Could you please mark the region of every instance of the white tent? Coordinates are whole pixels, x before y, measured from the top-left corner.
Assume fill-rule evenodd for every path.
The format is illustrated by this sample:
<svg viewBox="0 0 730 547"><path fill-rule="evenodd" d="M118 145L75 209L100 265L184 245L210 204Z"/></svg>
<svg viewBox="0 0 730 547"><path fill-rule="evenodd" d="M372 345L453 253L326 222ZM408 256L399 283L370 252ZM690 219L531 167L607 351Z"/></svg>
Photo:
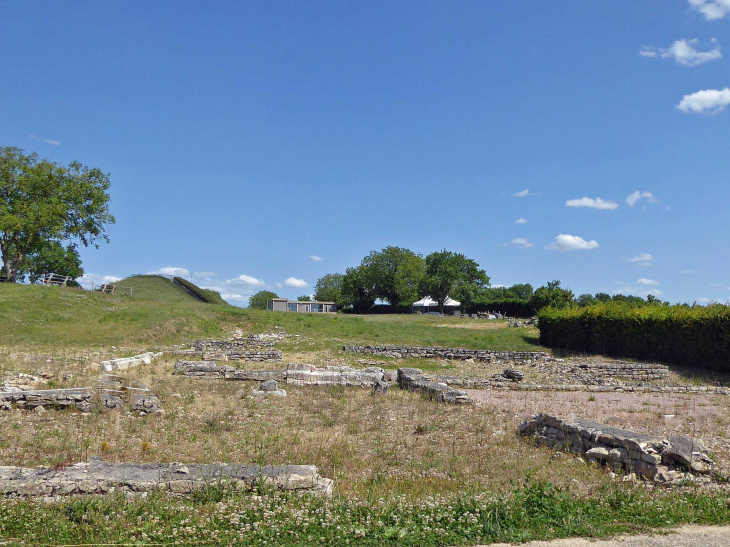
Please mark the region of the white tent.
<svg viewBox="0 0 730 547"><path fill-rule="evenodd" d="M429 296L425 296L420 300L413 303L412 307L417 308L438 308L438 302L434 300ZM461 303L452 299L447 296L444 301L444 307L459 307Z"/></svg>

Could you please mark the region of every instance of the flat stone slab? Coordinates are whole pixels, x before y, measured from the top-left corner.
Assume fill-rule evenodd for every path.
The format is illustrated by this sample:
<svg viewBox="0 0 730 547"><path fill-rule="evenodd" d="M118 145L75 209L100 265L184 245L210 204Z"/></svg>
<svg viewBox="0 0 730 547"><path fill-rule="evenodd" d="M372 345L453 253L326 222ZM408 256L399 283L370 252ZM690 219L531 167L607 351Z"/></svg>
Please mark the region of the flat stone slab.
<svg viewBox="0 0 730 547"><path fill-rule="evenodd" d="M116 370L123 370L143 364L151 364L155 358L161 355L161 353L147 352L136 356L109 360L100 363L102 371L110 372Z"/></svg>
<svg viewBox="0 0 730 547"><path fill-rule="evenodd" d="M101 494L118 490L130 492L143 492L158 489L184 494L206 485L225 483L237 488L250 490L260 485L286 490L309 492L316 495L331 495L333 480L319 476L317 466L299 465L265 466L224 463L218 464L148 463L110 463L94 457L89 463L79 463L60 468L29 468L0 466L0 496L23 497L42 497L81 494Z"/></svg>
<svg viewBox="0 0 730 547"><path fill-rule="evenodd" d="M369 387L383 380L385 372L381 367L368 367L361 370L346 366L327 366L319 368L313 365L303 364L289 364L286 375L286 383L292 385L308 386L319 385L336 385L356 387Z"/></svg>

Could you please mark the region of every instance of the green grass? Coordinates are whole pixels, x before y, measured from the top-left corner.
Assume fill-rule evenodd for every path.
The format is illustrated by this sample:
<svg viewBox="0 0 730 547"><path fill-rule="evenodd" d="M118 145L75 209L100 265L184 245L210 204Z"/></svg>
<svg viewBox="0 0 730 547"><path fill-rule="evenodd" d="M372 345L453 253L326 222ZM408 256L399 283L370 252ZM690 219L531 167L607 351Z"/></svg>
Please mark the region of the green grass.
<svg viewBox="0 0 730 547"><path fill-rule="evenodd" d="M730 520L730 494L697 491L648 493L637 488L610 484L590 498L581 498L542 481L527 480L510 491L498 494L470 492L415 501L401 497L385 500L322 499L274 493L261 497L232 492L223 487L209 487L188 498L173 498L160 494L130 501L120 495L101 498L82 497L50 504L22 501L0 501L0 536L11 545L65 544L170 544L174 542L219 545L415 545L422 546L483 544L497 542L521 542L580 536L598 538L623 533L634 533L684 524L727 524Z"/></svg>
<svg viewBox="0 0 730 547"><path fill-rule="evenodd" d="M110 346L156 347L164 345L185 343L196 339L222 336L238 327L247 332L266 332L278 326L293 334L300 334L303 338L289 339L279 346L286 351L296 345L298 351L318 351L324 349L335 349L344 344L399 344L487 349L539 350L536 331L529 329L512 329L474 330L444 327L453 324L467 324L469 320L428 316L403 315L353 316L338 314L299 314L237 308L226 304L206 304L196 300L164 278L149 276L139 276L120 281L117 285L134 287L132 296L102 294L74 288L11 284L0 285L0 344L10 346L67 348Z"/></svg>
<svg viewBox="0 0 730 547"><path fill-rule="evenodd" d="M219 293L215 291L207 289L203 289L191 282L181 277L175 277L175 281L181 284L197 296L202 299L205 303L227 305Z"/></svg>

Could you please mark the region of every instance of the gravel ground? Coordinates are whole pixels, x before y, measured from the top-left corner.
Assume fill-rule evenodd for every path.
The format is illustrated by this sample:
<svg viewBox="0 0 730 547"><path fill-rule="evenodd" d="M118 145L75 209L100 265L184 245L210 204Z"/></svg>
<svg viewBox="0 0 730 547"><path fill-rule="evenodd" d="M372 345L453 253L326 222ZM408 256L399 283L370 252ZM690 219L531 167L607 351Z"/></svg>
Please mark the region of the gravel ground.
<svg viewBox="0 0 730 547"><path fill-rule="evenodd" d="M694 394L593 393L585 392L506 392L491 390L470 390L470 394L477 402L485 407L513 415L516 428L520 421L542 412L564 417L578 417L593 420L638 432L665 435L676 433L699 437L713 454L721 471L730 473L730 399L726 396Z"/></svg>
<svg viewBox="0 0 730 547"><path fill-rule="evenodd" d="M716 527L686 526L677 529L667 535L654 535L624 536L608 540L599 541L580 538L576 539L565 539L550 541L540 541L521 544L522 547L647 547L730 547L730 526ZM492 544L491 547L508 547L509 544Z"/></svg>

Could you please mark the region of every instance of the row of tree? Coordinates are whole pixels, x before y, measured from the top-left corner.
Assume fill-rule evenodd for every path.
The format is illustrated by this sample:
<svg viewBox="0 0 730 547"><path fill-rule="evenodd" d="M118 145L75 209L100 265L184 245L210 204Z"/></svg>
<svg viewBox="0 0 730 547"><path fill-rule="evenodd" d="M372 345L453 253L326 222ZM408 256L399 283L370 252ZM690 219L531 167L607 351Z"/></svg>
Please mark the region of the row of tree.
<svg viewBox="0 0 730 547"><path fill-rule="evenodd" d="M36 154L27 154L17 147L0 147L0 253L2 257L1 275L10 283L28 278L32 283L45 273L54 273L75 278L84 274L77 249L79 245L96 245L100 241L109 241L104 229L115 221L109 210L109 175L96 168L90 168L78 162L72 162L66 166L41 158Z"/></svg>
<svg viewBox="0 0 730 547"><path fill-rule="evenodd" d="M336 273L325 275L316 282L314 289L315 300L333 301L341 308L350 306L356 311L368 311L378 301L389 304L393 309L410 305L426 294L432 297L442 310L447 296L461 302L465 306L470 306L489 285L489 278L476 262L462 254L444 250L431 253L425 257L408 249L390 246L378 251L373 251L362 259L360 266L348 268L344 274Z"/></svg>

